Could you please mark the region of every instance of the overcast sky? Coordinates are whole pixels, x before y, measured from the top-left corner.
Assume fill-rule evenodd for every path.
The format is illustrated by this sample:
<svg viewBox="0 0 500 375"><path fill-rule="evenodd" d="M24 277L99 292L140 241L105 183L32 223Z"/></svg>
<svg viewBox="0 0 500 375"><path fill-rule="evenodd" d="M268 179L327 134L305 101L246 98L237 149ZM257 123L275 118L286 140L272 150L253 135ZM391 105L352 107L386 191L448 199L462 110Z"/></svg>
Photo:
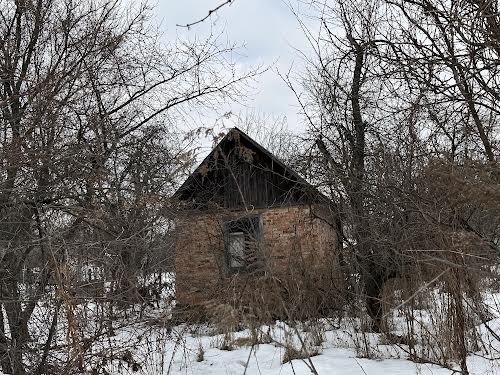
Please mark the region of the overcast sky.
<svg viewBox="0 0 500 375"><path fill-rule="evenodd" d="M303 131L305 127L298 113L297 103L293 95L276 73L276 68L285 73L293 65L297 71L301 65L301 59L295 49L307 50L307 41L300 29L297 21L284 0L234 0L233 4L223 7L214 15L202 24L195 25L189 30L175 25L190 23L206 16L209 10L220 4L225 0L157 0L158 4L156 10L166 38L173 39L178 36L191 38L197 35L203 36L208 34L211 28L216 31L225 31L231 41L245 45L244 56L240 62L251 67L261 63L272 68L261 76L255 86L255 92L251 93L247 104L250 110L276 116L286 115L289 128L297 132ZM235 105L231 109L233 113L244 112L246 108ZM213 124L202 124L208 126Z"/></svg>

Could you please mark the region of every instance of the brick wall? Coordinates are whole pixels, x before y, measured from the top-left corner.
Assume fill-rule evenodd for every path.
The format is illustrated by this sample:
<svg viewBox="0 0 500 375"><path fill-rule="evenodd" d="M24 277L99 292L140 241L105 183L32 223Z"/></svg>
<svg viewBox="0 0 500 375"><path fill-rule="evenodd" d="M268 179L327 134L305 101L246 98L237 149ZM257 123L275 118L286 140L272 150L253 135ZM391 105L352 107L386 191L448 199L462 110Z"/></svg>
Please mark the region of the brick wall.
<svg viewBox="0 0 500 375"><path fill-rule="evenodd" d="M245 279L245 285L248 285L248 275L228 276L225 270L223 222L250 215L260 215L262 222L261 248L264 255L264 276L251 276L253 281L258 278L267 277L279 278L292 274L298 275L327 273L338 270L338 256L336 246L336 234L330 223L332 219L327 210L318 206L293 206L287 207L255 210L251 212L217 212L207 213L193 212L187 213L177 221L176 255L176 296L178 304L185 305L200 304L222 298L223 290L227 292L229 285L236 285L239 279Z"/></svg>

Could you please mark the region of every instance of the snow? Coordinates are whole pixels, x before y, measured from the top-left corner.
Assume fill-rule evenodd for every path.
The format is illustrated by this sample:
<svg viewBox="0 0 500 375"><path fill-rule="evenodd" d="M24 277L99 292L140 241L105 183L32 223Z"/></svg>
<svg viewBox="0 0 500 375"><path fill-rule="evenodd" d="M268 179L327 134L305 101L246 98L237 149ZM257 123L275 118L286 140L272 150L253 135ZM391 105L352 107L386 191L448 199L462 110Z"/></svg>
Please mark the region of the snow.
<svg viewBox="0 0 500 375"><path fill-rule="evenodd" d="M277 321L270 325L236 330L230 328L230 323L217 321L207 324L170 326L170 311L166 305L139 312L132 309L123 314L117 311L117 319L113 324L115 334L111 336L103 335L101 340L94 343L84 362L88 373L127 374L158 375L167 374L178 375L215 374L262 375L336 374L355 375L408 375L412 374L447 375L460 373L457 364L449 364L449 369L436 364L411 362L408 358L408 346L390 343L382 334L361 332L362 322L354 318L328 319L296 324ZM484 298L494 316L486 325L480 324L477 328L484 346L476 353L469 354L467 363L471 375L500 375L500 313L500 293L491 292ZM92 300L86 303L86 314L80 317L82 325L90 326L87 338L93 335L92 325L88 323L98 317L98 310ZM393 334L404 334L404 320L395 308L391 320ZM34 314L33 326L49 319L48 307L41 304ZM433 329L432 322L428 317L429 311L420 310L414 314L421 320L420 325L426 325L426 330ZM62 315L57 343L63 345L66 340L65 320ZM304 357L283 363L290 347ZM169 288L162 295L163 302L173 295ZM34 330L40 337L43 343L43 330ZM61 360L70 352L60 352ZM98 361L104 357L108 358L105 363ZM304 356L304 351L312 356Z"/></svg>
<svg viewBox="0 0 500 375"><path fill-rule="evenodd" d="M140 374L158 374L187 375L194 374L282 375L315 374L376 375L407 375L411 374L448 375L460 373L457 364L450 364L448 368L429 363L418 363L408 360L407 349L404 345L387 344L380 334L359 332L359 322L344 318L340 327L337 322L324 319L317 322L324 329L321 333L321 343L316 342L310 325L297 323L296 327L279 321L269 326L256 327L239 331L221 331L221 322L208 325L180 325L169 330L161 332L163 328L153 328L142 334L148 344L137 343L138 350L134 353L136 361L141 364ZM480 352L469 355L468 364L470 374L481 375L500 375L500 343L483 324L478 326L485 348ZM283 363L287 346L291 346L299 350L305 346L309 353L314 352L310 358L298 359ZM489 295L486 299L494 311L498 312L500 293ZM486 323L494 333L500 333L500 317L497 313L495 318ZM117 375L127 372L123 366L119 368L108 367L109 374ZM121 339L130 341L130 333L124 333ZM395 322L399 319L395 311ZM201 347L204 355L199 355ZM368 349L362 343L368 343ZM229 350L221 350L229 346Z"/></svg>
<svg viewBox="0 0 500 375"><path fill-rule="evenodd" d="M248 358L250 357L246 371L247 375L258 374L264 375L279 374L311 374L312 372L306 361L294 360L288 363L281 364L282 351L271 345L261 345L251 356L249 347L228 352L212 349L206 352L204 361L174 368L173 374L244 374ZM409 361L399 359L373 360L357 358L353 350L329 348L324 350L322 354L310 358L318 374L335 374L356 375L371 374L375 375L382 374L404 375L411 374L450 374L451 372L433 365L415 364Z"/></svg>
<svg viewBox="0 0 500 375"><path fill-rule="evenodd" d="M234 346L233 350L221 350L222 343L228 334L211 334L209 326L176 326L164 341L156 338L152 340L151 332L148 337L150 342L160 343L158 347L148 345L148 350L135 357L142 365L140 374L165 374L180 375L199 374L214 375L218 374L279 375L317 374L374 375L407 375L412 374L445 375L457 373L452 370L428 363L416 363L406 359L405 353L392 345L374 344L372 354L375 359L361 358L354 347L356 335L362 335L353 331L347 326L339 329L330 329L324 333L325 340L320 347L316 347L320 354L304 359L297 359L283 364L286 343L292 329L284 323L278 321L276 325L259 327L259 332L263 333L271 329L272 342L250 346L249 339L253 333L249 330L229 333L229 341L236 342L240 339L248 345ZM481 353L469 356L468 365L471 374L482 375L491 375L500 374L500 366L498 361L484 358ZM124 373L124 367L109 369L110 373L118 375ZM500 326L500 317L489 322L497 330ZM374 342L380 338L378 334L369 334L368 340ZM294 347L300 347L300 341L294 336L292 340ZM307 333L298 328L299 334L306 338ZM199 358L200 347L204 348L203 358Z"/></svg>

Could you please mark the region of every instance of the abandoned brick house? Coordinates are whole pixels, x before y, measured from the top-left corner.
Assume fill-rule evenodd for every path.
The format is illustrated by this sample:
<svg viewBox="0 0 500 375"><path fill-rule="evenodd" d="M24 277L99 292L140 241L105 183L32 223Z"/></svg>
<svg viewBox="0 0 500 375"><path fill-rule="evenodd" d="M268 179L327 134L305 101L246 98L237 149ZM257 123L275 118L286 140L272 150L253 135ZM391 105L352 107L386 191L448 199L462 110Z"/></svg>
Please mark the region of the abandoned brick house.
<svg viewBox="0 0 500 375"><path fill-rule="evenodd" d="M333 269L338 261L337 226L331 202L291 169L239 129L233 127L176 192L174 196L183 207L177 221L176 252L175 266L176 272L176 299L178 305L199 305L242 289L255 291L256 285L247 282L272 277L276 279L306 269L313 275Z"/></svg>

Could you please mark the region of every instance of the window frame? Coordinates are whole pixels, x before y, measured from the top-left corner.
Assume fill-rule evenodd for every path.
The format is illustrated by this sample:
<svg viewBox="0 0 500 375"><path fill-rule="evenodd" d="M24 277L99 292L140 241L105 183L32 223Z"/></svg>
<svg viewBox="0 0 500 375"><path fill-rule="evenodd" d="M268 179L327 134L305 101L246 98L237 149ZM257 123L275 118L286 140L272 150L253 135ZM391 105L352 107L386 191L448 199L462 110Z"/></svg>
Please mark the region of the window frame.
<svg viewBox="0 0 500 375"><path fill-rule="evenodd" d="M246 216L231 220L224 223L224 266L227 275L231 275L243 273L252 273L258 270L259 266L259 261L263 258L260 254L260 249L262 230L262 221L260 215L254 215L250 216ZM244 245L243 249L244 255L242 261L242 265L236 267L232 265L233 258L231 255L231 235L240 234L241 232L244 236ZM256 259L256 261L248 262L248 258Z"/></svg>

